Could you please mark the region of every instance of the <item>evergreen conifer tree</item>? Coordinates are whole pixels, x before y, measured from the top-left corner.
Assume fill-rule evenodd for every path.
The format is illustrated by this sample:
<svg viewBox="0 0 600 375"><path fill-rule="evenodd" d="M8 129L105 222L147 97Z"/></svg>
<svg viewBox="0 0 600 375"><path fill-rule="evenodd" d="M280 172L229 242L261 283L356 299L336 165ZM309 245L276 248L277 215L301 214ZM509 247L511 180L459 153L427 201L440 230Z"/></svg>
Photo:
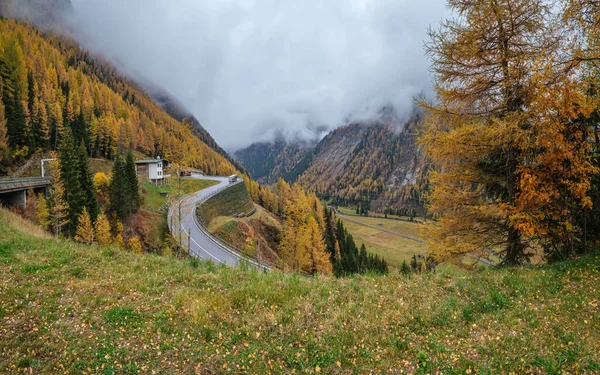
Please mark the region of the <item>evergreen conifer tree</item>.
<svg viewBox="0 0 600 375"><path fill-rule="evenodd" d="M115 212L120 220L121 219L126 218L128 206L126 189L127 183L125 177L125 166L119 155L117 154L112 171L112 178L109 187L109 195L111 211Z"/></svg>
<svg viewBox="0 0 600 375"><path fill-rule="evenodd" d="M2 100L3 91L2 87L3 85L2 78L0 75L0 163L4 158L4 153L7 149L9 144L8 142L7 127L7 123L5 115L5 109L4 104Z"/></svg>
<svg viewBox="0 0 600 375"><path fill-rule="evenodd" d="M86 207L93 223L95 222L99 211L92 174L90 168L88 156L83 140L78 147L78 162L81 192L84 206Z"/></svg>
<svg viewBox="0 0 600 375"><path fill-rule="evenodd" d="M63 227L69 222L68 217L69 213L68 206L64 198L65 192L64 186L61 180L57 179L54 183L50 192L48 201L49 209L49 216L50 228L56 237L61 236Z"/></svg>
<svg viewBox="0 0 600 375"><path fill-rule="evenodd" d="M4 46L4 53L0 59L0 74L3 79L3 94L2 98L4 102L7 122L7 128L9 143L12 147L20 147L25 145L26 137L26 119L23 107L21 101L21 88L25 84L23 74L24 66L22 52L17 40L12 39L8 39Z"/></svg>
<svg viewBox="0 0 600 375"><path fill-rule="evenodd" d="M81 184L80 165L77 153L73 143L72 136L68 130L63 137L59 151L60 179L65 189L64 199L68 206L68 219L67 230L72 235L77 227L78 218L84 206L84 196L81 189Z"/></svg>
<svg viewBox="0 0 600 375"><path fill-rule="evenodd" d="M410 268L407 263L405 259L402 264L400 269L400 273L406 275L410 273Z"/></svg>
<svg viewBox="0 0 600 375"><path fill-rule="evenodd" d="M136 168L132 153L129 151L126 158L125 169L125 177L127 191L126 193L128 205L128 215L135 211L139 208L140 204L139 185Z"/></svg>

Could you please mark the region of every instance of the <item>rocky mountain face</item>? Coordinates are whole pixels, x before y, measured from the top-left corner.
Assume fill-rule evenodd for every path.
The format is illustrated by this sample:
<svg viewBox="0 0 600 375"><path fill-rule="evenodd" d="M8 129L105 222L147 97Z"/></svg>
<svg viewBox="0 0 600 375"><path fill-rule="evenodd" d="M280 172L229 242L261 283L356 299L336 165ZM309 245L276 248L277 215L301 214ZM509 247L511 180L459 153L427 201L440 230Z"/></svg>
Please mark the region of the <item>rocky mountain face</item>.
<svg viewBox="0 0 600 375"><path fill-rule="evenodd" d="M423 153L416 144L416 134L421 122L420 115L414 115L410 120L400 123L389 116L381 116L375 121L354 123L335 129L313 147L302 147L296 143L287 143L282 140L272 143L254 144L234 155L246 167L253 177L264 183L273 183L280 177L290 181L297 181L306 189L314 190L320 198L342 205L355 206L360 205L377 212L392 211L403 209L415 210L419 213L423 213L423 201L422 194L427 188L427 165Z"/></svg>
<svg viewBox="0 0 600 375"><path fill-rule="evenodd" d="M311 141L298 140L291 142L287 142L282 137L271 143L265 142L255 143L244 149L237 151L234 156L260 184L271 184L282 178L289 182L293 182L297 180L298 176L308 168L315 148L317 144L317 140Z"/></svg>

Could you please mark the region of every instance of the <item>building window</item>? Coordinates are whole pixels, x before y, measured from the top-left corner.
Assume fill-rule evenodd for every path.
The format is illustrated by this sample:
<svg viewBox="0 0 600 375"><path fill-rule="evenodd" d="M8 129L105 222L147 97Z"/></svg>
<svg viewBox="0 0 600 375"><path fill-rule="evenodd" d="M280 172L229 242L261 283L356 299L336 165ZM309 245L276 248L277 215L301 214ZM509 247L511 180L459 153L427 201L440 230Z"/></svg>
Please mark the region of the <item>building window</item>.
<svg viewBox="0 0 600 375"><path fill-rule="evenodd" d="M162 168L162 163L159 163L158 166L158 168Z"/></svg>
<svg viewBox="0 0 600 375"><path fill-rule="evenodd" d="M160 171L158 171L158 176L161 176L162 172Z"/></svg>

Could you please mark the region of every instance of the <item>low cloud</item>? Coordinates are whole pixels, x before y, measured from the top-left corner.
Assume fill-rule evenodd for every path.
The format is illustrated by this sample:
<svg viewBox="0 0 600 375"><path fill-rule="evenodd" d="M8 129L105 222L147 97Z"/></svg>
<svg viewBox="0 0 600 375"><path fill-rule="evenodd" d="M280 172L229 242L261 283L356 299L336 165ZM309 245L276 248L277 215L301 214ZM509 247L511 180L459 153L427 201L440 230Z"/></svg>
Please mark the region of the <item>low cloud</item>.
<svg viewBox="0 0 600 375"><path fill-rule="evenodd" d="M234 150L256 141L270 140L279 133L287 137L314 138L315 129L333 128L350 119L368 118L385 105L393 105L400 114L410 114L413 95L430 92L429 62L423 51L427 28L446 15L445 0L414 1L410 0L330 0L326 1L232 0L199 1L195 0L71 0L77 36L86 48L102 54L126 72L146 77L171 93L189 109L224 148Z"/></svg>

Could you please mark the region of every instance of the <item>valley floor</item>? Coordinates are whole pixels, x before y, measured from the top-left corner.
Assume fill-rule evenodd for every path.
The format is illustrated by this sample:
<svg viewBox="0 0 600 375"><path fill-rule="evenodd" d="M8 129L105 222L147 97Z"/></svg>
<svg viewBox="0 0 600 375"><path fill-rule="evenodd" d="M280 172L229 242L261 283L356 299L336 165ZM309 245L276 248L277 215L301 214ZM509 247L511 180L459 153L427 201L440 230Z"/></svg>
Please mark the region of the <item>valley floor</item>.
<svg viewBox="0 0 600 375"><path fill-rule="evenodd" d="M368 251L376 254L382 257L388 262L391 267L399 269L403 261L409 263L413 255L425 254L428 251L425 243L416 241L389 232L394 232L417 238L420 234L419 223L402 220L389 219L374 217L351 216L346 218L342 217L343 224L353 236L358 246L364 243Z"/></svg>
<svg viewBox="0 0 600 375"><path fill-rule="evenodd" d="M152 255L137 255L110 247L84 246L50 238L4 210L0 210L0 373L200 373L349 373L529 373L544 374L600 372L600 254L550 266L526 267L472 272L450 271L407 277L396 274L385 276L360 276L347 279L311 278L239 268L218 267L212 264Z"/></svg>

